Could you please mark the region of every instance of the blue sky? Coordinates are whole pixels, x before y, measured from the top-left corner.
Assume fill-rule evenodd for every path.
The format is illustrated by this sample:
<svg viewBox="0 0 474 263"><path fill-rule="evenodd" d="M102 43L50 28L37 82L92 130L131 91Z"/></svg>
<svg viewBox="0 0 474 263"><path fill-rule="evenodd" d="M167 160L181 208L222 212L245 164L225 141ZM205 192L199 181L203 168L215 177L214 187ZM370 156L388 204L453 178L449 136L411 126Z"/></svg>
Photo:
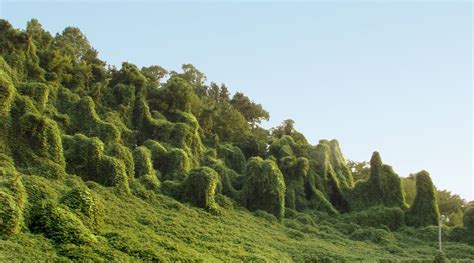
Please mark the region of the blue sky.
<svg viewBox="0 0 474 263"><path fill-rule="evenodd" d="M472 4L468 2L346 2L305 2L291 3L283 1L181 2L150 2L110 1L73 3L69 1L1 1L0 16L7 19L16 27L24 28L29 18L38 18L45 28L55 34L67 26L77 26L85 33L102 58L112 64L118 65L125 60L141 66L157 64L169 69L178 70L183 63L191 63L206 74L209 80L225 84L233 91L241 91L265 107L271 113L271 120L264 127L276 126L284 119L291 118L296 121L296 126L313 144L323 138L337 138L347 159L368 160L374 150L380 151L384 162L390 164L401 177L425 168L430 172L438 188L451 190L467 199L474 199L472 140L472 34Z"/></svg>

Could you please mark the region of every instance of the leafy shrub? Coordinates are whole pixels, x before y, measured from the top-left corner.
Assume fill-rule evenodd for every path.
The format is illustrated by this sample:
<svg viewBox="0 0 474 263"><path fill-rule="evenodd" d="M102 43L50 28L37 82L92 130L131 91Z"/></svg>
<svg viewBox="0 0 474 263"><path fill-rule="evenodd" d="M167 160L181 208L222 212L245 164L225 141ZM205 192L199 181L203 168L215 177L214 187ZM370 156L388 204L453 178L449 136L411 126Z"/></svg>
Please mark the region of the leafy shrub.
<svg viewBox="0 0 474 263"><path fill-rule="evenodd" d="M227 209L232 209L236 208L236 202L232 199L226 196L221 194L217 194L215 198L216 202L219 206L220 207Z"/></svg>
<svg viewBox="0 0 474 263"><path fill-rule="evenodd" d="M301 214L296 217L296 219L297 221L303 224L314 225L315 225L315 223L313 219L309 215L305 214Z"/></svg>
<svg viewBox="0 0 474 263"><path fill-rule="evenodd" d="M466 227L454 227L450 232L448 237L450 241L466 243L470 245L474 245L474 234L472 230Z"/></svg>
<svg viewBox="0 0 474 263"><path fill-rule="evenodd" d="M120 119L124 119L127 124L131 124L131 120L133 108L136 98L135 93L136 91L135 86L121 83L113 86L108 85L104 95L104 103L115 110L120 114Z"/></svg>
<svg viewBox="0 0 474 263"><path fill-rule="evenodd" d="M367 241L372 242L378 244L384 244L389 243L392 238L389 232L385 231L386 230L372 228L369 228L365 229L359 229L353 232L350 236L351 239L361 241Z"/></svg>
<svg viewBox="0 0 474 263"><path fill-rule="evenodd" d="M105 234L105 236L110 246L120 251L122 251L141 261L148 262L167 262L166 258L165 258L156 251L150 249L144 248L142 244L141 244L135 240L130 240L127 236L120 233L114 232L109 232Z"/></svg>
<svg viewBox="0 0 474 263"><path fill-rule="evenodd" d="M362 226L369 226L378 228L386 226L391 230L397 230L405 224L405 213L400 208L392 207L391 208L387 207L380 206L378 207L373 207L369 209L364 211L356 212L344 215L345 222L352 222Z"/></svg>
<svg viewBox="0 0 474 263"><path fill-rule="evenodd" d="M306 238L306 235L300 231L293 229L288 229L287 232L287 236L292 239L298 240L302 240Z"/></svg>
<svg viewBox="0 0 474 263"><path fill-rule="evenodd" d="M264 219L269 222L271 223L275 223L278 222L277 218L273 215L266 212L262 210L256 210L256 211L252 213L257 217Z"/></svg>
<svg viewBox="0 0 474 263"><path fill-rule="evenodd" d="M18 233L20 229L21 223L21 211L16 202L14 198L10 195L0 190L0 237L6 237L14 235Z"/></svg>
<svg viewBox="0 0 474 263"><path fill-rule="evenodd" d="M360 225L353 223L344 223L340 222L342 223L338 223L335 225L336 229L337 229L346 235L349 235L356 231L361 229Z"/></svg>
<svg viewBox="0 0 474 263"><path fill-rule="evenodd" d="M59 254L67 258L76 262L105 262L104 258L97 254L92 247L84 246L80 246L70 243L68 243L63 245L59 246L58 253Z"/></svg>
<svg viewBox="0 0 474 263"><path fill-rule="evenodd" d="M161 192L166 195L179 199L179 198L181 194L181 189L182 183L181 181L171 180L166 180L161 183Z"/></svg>
<svg viewBox="0 0 474 263"><path fill-rule="evenodd" d="M32 219L31 221L30 228L33 232L42 233L48 238L52 239L55 243L63 243L86 244L93 242L95 242L95 238L92 234L74 214L70 212L66 208L51 201L48 200L41 203L39 206L35 207L31 214Z"/></svg>
<svg viewBox="0 0 474 263"><path fill-rule="evenodd" d="M147 174L139 178L139 182L147 188L147 189L157 191L159 188L161 184L156 175L154 174Z"/></svg>
<svg viewBox="0 0 474 263"><path fill-rule="evenodd" d="M27 220L26 224L28 225L31 220L31 215L34 208L39 206L45 200L57 200L60 198L59 189L57 189L57 184L52 184L51 181L43 177L37 176L26 176L21 178L24 183L25 189L28 197L28 201L26 207L26 212L27 214L25 218Z"/></svg>
<svg viewBox="0 0 474 263"><path fill-rule="evenodd" d="M7 156L0 153L0 238L4 237L8 237L18 234L24 221L24 211L27 195L19 173L18 173L13 165L13 160Z"/></svg>
<svg viewBox="0 0 474 263"><path fill-rule="evenodd" d="M285 218L296 218L296 217L298 214L298 212L290 208L285 208L285 212L284 214Z"/></svg>
<svg viewBox="0 0 474 263"><path fill-rule="evenodd" d="M75 187L64 195L61 199L61 203L65 204L67 206L75 212L86 226L93 230L98 231L101 227L103 223L104 213L103 209L103 205L97 200L87 188L79 187Z"/></svg>
<svg viewBox="0 0 474 263"><path fill-rule="evenodd" d="M394 244L386 244L385 246L384 244L384 249L388 251L388 252L392 254L396 254L405 255L406 254L403 248L400 247Z"/></svg>
<svg viewBox="0 0 474 263"><path fill-rule="evenodd" d="M412 233L412 237L414 237L424 241L429 241L434 242L438 240L439 236L439 230L438 226L427 226L423 227L416 227ZM444 226L443 225L442 232L443 238L447 237L448 232L448 228Z"/></svg>
<svg viewBox="0 0 474 263"><path fill-rule="evenodd" d="M438 251L435 256L433 262L436 263L444 263L448 262L448 260L446 256L442 251Z"/></svg>

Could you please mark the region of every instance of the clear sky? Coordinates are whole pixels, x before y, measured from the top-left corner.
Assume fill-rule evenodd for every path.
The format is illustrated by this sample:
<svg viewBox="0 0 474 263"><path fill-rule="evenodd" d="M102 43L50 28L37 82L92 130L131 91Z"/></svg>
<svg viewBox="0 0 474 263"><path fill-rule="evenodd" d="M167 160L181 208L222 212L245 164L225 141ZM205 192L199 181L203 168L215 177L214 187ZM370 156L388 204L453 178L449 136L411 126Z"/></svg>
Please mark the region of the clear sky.
<svg viewBox="0 0 474 263"><path fill-rule="evenodd" d="M141 66L157 64L169 69L178 70L183 63L191 63L206 74L209 80L225 83L232 91L241 91L265 107L271 113L271 120L264 127L273 127L288 118L294 119L297 127L313 144L323 138L338 138L346 158L356 160L368 160L374 150L380 151L383 161L391 165L401 177L425 168L430 172L438 188L451 190L467 199L474 199L472 140L472 64L473 8L471 2L359 2L293 2L249 1L179 2L83 1L79 4L68 1L2 1L0 5L0 17L8 19L15 27L24 28L29 18L38 18L45 28L55 34L67 26L77 26L85 33L102 58L112 64L118 65L125 60Z"/></svg>

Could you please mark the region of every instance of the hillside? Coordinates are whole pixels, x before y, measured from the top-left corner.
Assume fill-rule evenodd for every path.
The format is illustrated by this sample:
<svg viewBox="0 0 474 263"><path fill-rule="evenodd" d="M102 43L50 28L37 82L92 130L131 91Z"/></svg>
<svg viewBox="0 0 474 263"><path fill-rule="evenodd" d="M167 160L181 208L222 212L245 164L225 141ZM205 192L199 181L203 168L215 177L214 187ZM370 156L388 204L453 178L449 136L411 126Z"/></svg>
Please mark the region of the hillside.
<svg viewBox="0 0 474 263"><path fill-rule="evenodd" d="M354 181L352 170L344 158L337 140L320 140L317 145L311 145L302 134L295 130L293 120L288 120L268 131L258 125L271 117L267 111L242 93L231 94L224 84L208 83L206 76L190 64L184 64L181 72L169 71L159 66L139 67L125 61L120 69L106 64L78 28L69 27L55 36L44 30L39 22L32 19L24 31L13 28L6 20L0 22L0 261L70 260L75 261L197 261L398 262L425 262L451 260L474 261L474 209L465 209L464 226L444 227L444 254L438 252L437 222L440 215L435 187L427 171L421 171L414 175L416 194L408 205L404 184L391 166L383 163L380 153L376 152L371 156L367 179Z"/></svg>

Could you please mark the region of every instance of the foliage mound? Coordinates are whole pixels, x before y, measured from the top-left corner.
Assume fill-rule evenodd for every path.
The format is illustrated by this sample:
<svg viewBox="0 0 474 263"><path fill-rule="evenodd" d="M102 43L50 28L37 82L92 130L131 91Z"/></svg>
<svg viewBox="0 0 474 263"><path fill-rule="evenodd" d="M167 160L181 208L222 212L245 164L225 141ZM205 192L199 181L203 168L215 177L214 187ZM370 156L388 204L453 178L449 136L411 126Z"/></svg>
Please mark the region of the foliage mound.
<svg viewBox="0 0 474 263"><path fill-rule="evenodd" d="M43 201L31 214L31 223L29 227L33 233L41 233L55 242L60 243L87 244L94 242L95 238L92 234L75 215L66 208L51 201Z"/></svg>
<svg viewBox="0 0 474 263"><path fill-rule="evenodd" d="M379 152L374 152L370 161L370 177L365 181L358 181L355 186L354 189L350 195L350 205L353 210L362 210L367 207L381 205L389 207L395 207L406 208L407 206L405 199L405 194L400 177L394 172L391 166L383 165Z"/></svg>
<svg viewBox="0 0 474 263"><path fill-rule="evenodd" d="M180 199L191 203L199 207L201 207L211 211L217 211L217 205L215 201L216 189L218 180L218 176L215 171L208 167L200 167L192 170L188 175L186 179L181 187Z"/></svg>
<svg viewBox="0 0 474 263"><path fill-rule="evenodd" d="M274 161L270 160L263 160L258 157L254 157L249 160L247 167L244 193L246 197L245 202L246 206L251 210L262 210L274 215L280 220L284 217L285 192L286 188L283 176L281 172Z"/></svg>
<svg viewBox="0 0 474 263"><path fill-rule="evenodd" d="M104 144L96 137L90 138L81 134L77 134L73 136L64 135L63 138L65 149L66 168L68 173L77 175L81 177L86 181L91 180L102 184L106 186L116 186L121 190L129 193L129 188L128 179L124 163L120 160L113 157L109 156L104 153Z"/></svg>
<svg viewBox="0 0 474 263"><path fill-rule="evenodd" d="M440 216L437 202L435 189L431 179L428 172L422 171L416 174L416 195L413 204L407 214L407 224L414 226L418 226L437 225Z"/></svg>

